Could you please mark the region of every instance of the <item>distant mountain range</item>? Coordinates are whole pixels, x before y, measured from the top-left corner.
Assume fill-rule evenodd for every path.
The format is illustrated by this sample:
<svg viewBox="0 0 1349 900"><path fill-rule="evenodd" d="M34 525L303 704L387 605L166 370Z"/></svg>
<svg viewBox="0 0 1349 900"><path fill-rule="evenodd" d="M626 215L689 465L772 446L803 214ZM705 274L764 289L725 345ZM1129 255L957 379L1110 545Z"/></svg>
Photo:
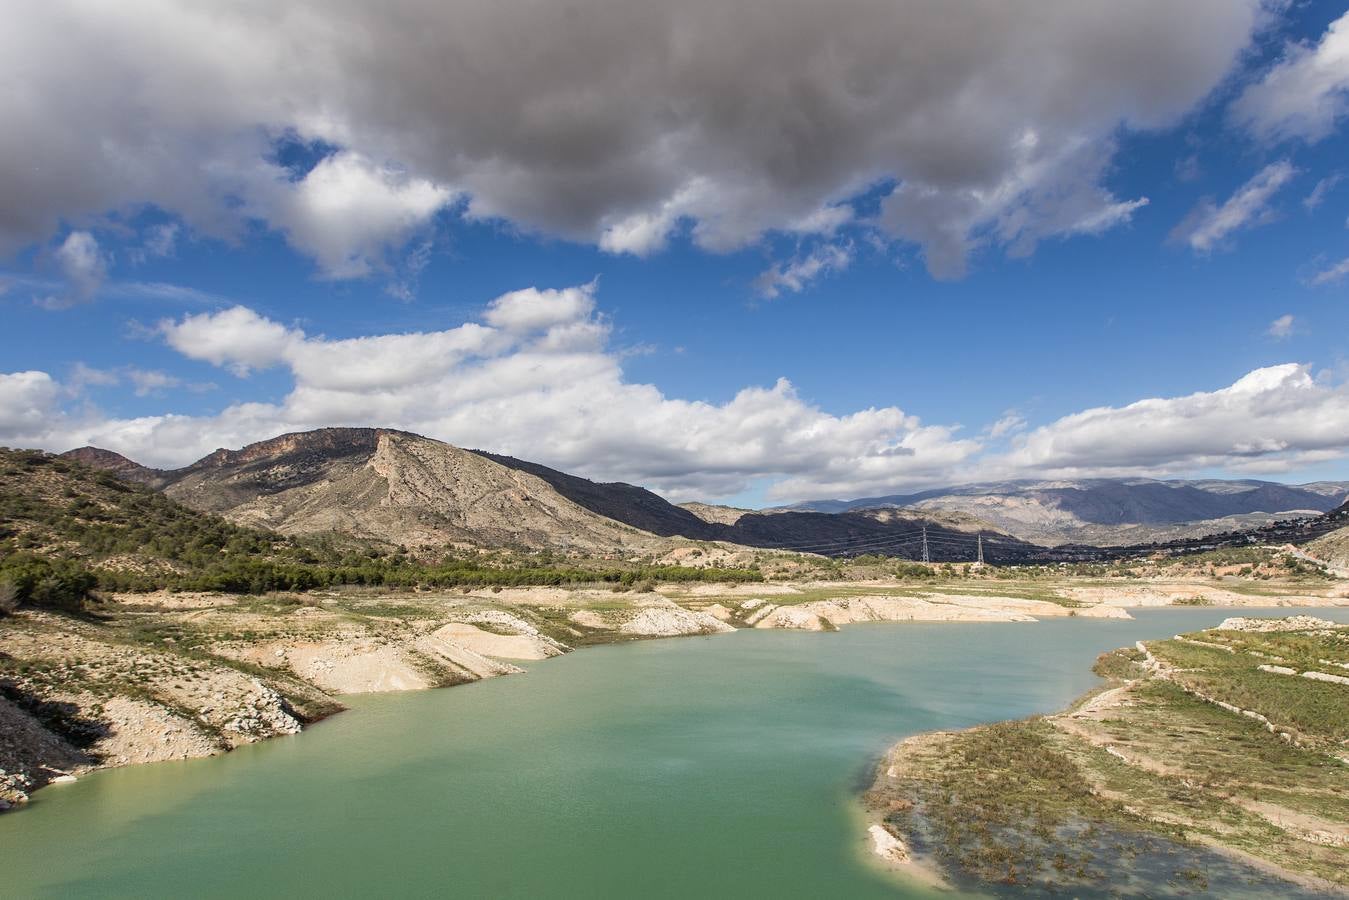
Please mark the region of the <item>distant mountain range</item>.
<svg viewBox="0 0 1349 900"><path fill-rule="evenodd" d="M1292 485L1253 480L1098 479L995 482L849 500L812 501L781 508L788 511L845 512L872 509L905 509L917 512L962 512L1026 540L1049 545L1072 543L1114 546L1173 540L1256 527L1275 520L1326 512L1340 505L1349 493L1349 482L1320 482Z"/></svg>
<svg viewBox="0 0 1349 900"><path fill-rule="evenodd" d="M973 559L982 538L987 558L1005 561L1026 558L1040 549L962 512L883 509L827 513L807 510L756 512L698 505L686 509L634 484L595 482L513 457L463 449L403 431L369 428L328 428L280 436L236 450L221 449L179 470L149 469L108 450L90 447L70 451L63 456L149 486L190 508L223 516L232 522L294 534L335 532L416 549L452 545L564 550L596 554L646 551L670 545L673 540L723 541L753 547L839 555L878 552L919 558L926 529L930 557L935 561Z"/></svg>
<svg viewBox="0 0 1349 900"><path fill-rule="evenodd" d="M1132 548L1161 543L1178 545L1220 532L1236 542L1275 521L1310 517L1336 508L1349 492L1349 482L1287 485L1258 481L1111 479L1000 482L846 501L830 500L760 511L697 503L678 506L637 485L596 482L513 457L462 448L406 432L373 428L327 428L276 437L235 450L222 449L174 471L148 468L111 451L86 446L63 456L155 488L183 505L236 522L289 534L338 533L418 550L458 546L546 549L592 554L626 554L670 548L677 541L722 541L750 547L842 555L874 552L920 559L925 538L933 561L971 561L981 545L991 563L1085 557L1077 550L1047 551L1048 546L1069 545Z"/></svg>

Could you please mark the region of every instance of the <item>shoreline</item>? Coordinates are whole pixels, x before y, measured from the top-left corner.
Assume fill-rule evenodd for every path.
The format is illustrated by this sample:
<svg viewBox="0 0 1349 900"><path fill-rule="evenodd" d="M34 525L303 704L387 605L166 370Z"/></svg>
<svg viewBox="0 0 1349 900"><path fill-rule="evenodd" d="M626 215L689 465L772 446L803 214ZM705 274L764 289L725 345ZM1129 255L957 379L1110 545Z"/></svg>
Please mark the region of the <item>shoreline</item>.
<svg viewBox="0 0 1349 900"><path fill-rule="evenodd" d="M594 644L722 633L749 628L785 628L820 631L866 622L1035 622L1048 617L1130 617L1124 608L1103 603L1081 608L1000 594L936 593L925 587L895 595L893 585L831 585L846 596L791 603L793 593L825 590L814 586L769 585L733 587L707 585L672 599L662 593L621 599L560 589L534 589L432 598L375 597L369 601L386 606L415 601L439 613L429 624L416 622L399 635L361 633L323 641L252 636L249 643L214 643L205 657L190 647L185 651L201 668L171 677L207 679L216 689L208 705L193 713L201 695L173 695L172 710L120 709L121 744L63 755L41 747L28 771L11 765L0 776L0 798L20 809L31 792L102 769L223 753L243 744L297 732L347 709L342 700L347 695L445 687L522 670L510 660L539 660ZM151 617L168 613L196 623L220 617L219 630L238 626L227 616L242 598L175 595L161 598L133 597L117 615ZM1349 605L1349 597L1303 595L1249 598L1232 609L1252 608L1251 601L1300 607ZM182 659L174 655L183 634L163 635L136 660L149 668ZM38 637L47 638L64 624L51 614L24 613L0 626L1 630L39 618ZM42 725L16 703L0 692L0 723L24 716L23 726ZM86 708L92 701L55 678L54 700ZM96 646L82 634L60 635L66 651L78 657ZM300 606L286 616L327 623L325 618L312 607ZM231 690L245 694L244 709L216 710L239 697L225 695ZM461 604L465 612L436 608L446 602Z"/></svg>
<svg viewBox="0 0 1349 900"><path fill-rule="evenodd" d="M1038 840L1025 843L1030 824L1018 825L1019 819L992 819L994 832L1021 833L1006 864L1008 881L1028 884L1043 876L1053 890L1055 873L1042 870L1047 855L1090 858L1095 845L1081 842L1077 830L1083 824L1147 844L1159 840L1176 849L1212 853L1245 868L1312 891L1349 897L1349 884L1316 874L1344 870L1343 848L1349 848L1349 824L1274 805L1279 817L1262 812L1264 788L1281 804L1290 792L1314 797L1339 795L1345 760L1336 750L1340 743L1309 732L1291 739L1261 716L1198 691L1184 681L1192 670L1168 670L1147 645L1195 645L1193 637L1176 636L1102 654L1093 669L1104 681L1053 714L910 735L889 747L876 767L872 785L857 797L874 861L883 868L931 886L933 871L947 888L955 875L985 881L993 879L981 857L988 837L970 840L966 815L983 822L978 805L962 812L962 805L990 802L974 785L1009 779L1019 786L1045 776L1023 755L992 756L968 751L996 730L1039 738L1038 754L1072 763L1071 780L1085 778L1086 791L1065 804L1056 797L1031 797L1026 822L1035 821ZM1264 749L1311 768L1334 769L1329 783L1305 776L1265 786L1258 770L1212 783L1194 759L1203 753L1195 746L1207 740L1221 757L1244 751L1222 742L1251 737L1251 731L1279 736ZM1159 681L1171 688L1170 671L1184 672L1174 686L1185 699L1169 701L1180 714L1163 721L1198 734L1186 744L1168 745L1164 725L1138 713L1157 700L1152 687ZM1288 630L1261 630L1233 617L1201 633L1327 634L1333 645L1349 632L1349 625L1326 622L1322 630L1290 616ZM967 842L943 846L947 859L939 863L935 850L921 855L910 849L916 834L940 828L953 809ZM1155 786L1198 795L1199 801L1181 799L1175 809L1147 798L1157 796ZM1260 829L1276 829L1280 836L1247 846L1270 847L1281 862L1240 845ZM1225 653L1267 658L1265 651L1244 648L1238 639ZM1151 728L1147 741L1126 738L1130 721L1134 729ZM1248 814L1246 823L1223 817L1223 805ZM992 767L970 775L963 770L975 758ZM1301 808L1321 809L1309 798ZM1204 727L1224 715L1221 727ZM943 796L935 813L931 804Z"/></svg>

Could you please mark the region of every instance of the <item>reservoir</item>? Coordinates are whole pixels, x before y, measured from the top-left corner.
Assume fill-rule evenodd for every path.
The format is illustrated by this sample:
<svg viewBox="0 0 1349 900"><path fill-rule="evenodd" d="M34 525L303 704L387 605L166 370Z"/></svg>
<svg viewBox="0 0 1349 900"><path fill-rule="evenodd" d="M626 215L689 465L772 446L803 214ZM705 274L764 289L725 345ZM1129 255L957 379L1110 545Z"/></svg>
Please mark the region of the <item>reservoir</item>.
<svg viewBox="0 0 1349 900"><path fill-rule="evenodd" d="M930 892L871 865L857 799L881 753L904 735L1054 711L1097 683L1090 664L1102 651L1217 624L1227 616L1307 612L1349 622L1349 611L1188 609L1134 610L1135 620L1058 619L1032 624L886 624L849 626L836 633L758 631L592 647L537 664L527 673L443 690L346 698L352 708L291 738L279 738L218 757L105 771L38 792L28 808L0 817L0 870L6 897L416 896L613 898L658 897L896 898L930 896Z"/></svg>

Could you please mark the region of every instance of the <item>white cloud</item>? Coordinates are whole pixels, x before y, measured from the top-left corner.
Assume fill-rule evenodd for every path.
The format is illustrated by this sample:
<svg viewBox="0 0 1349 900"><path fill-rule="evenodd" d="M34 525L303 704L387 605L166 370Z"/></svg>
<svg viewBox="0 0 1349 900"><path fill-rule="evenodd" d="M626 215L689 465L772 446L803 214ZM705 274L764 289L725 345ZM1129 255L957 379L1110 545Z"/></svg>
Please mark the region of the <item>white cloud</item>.
<svg viewBox="0 0 1349 900"><path fill-rule="evenodd" d="M152 226L145 231L141 245L127 250L128 255L134 263L142 264L152 258L162 258L172 256L176 250L177 239L181 228L180 224L171 222Z"/></svg>
<svg viewBox="0 0 1349 900"><path fill-rule="evenodd" d="M1196 252L1207 253L1222 245L1234 232L1266 223L1271 217L1269 203L1273 196L1299 172L1285 159L1269 164L1243 185L1219 207L1210 200L1203 200L1172 232L1171 239L1186 244Z"/></svg>
<svg viewBox="0 0 1349 900"><path fill-rule="evenodd" d="M468 446L492 449L599 477L637 481L680 496L731 494L771 472L788 479L788 489L829 490L940 478L979 449L978 441L958 439L954 428L927 425L893 407L833 415L805 402L785 378L768 387L748 387L720 405L668 397L652 385L628 382L621 371L625 352L607 347L608 326L593 309L593 284L557 291L529 289L504 295L483 309L483 321L441 331L382 335L339 340L311 337L240 306L160 325L167 342L188 357L239 370L285 364L294 379L293 391L279 404L238 403L213 416L166 415L125 420L70 414L48 416L45 432L12 428L35 442L60 449L85 443L103 445L150 464L181 465L219 446L233 446L286 431L336 424L396 426ZM168 385L149 374L126 370L124 376L145 391Z"/></svg>
<svg viewBox="0 0 1349 900"><path fill-rule="evenodd" d="M1285 340L1292 336L1294 332L1296 320L1294 316L1290 314L1286 314L1277 318L1271 322L1267 329L1267 335L1278 340Z"/></svg>
<svg viewBox="0 0 1349 900"><path fill-rule="evenodd" d="M108 447L149 465L183 465L221 446L234 447L289 431L336 425L378 425L402 428L464 446L499 451L591 477L647 485L677 499L726 497L766 481L772 499L863 496L995 478L1278 472L1349 457L1349 384L1314 376L1307 365L1291 364L1255 370L1223 389L1085 410L1031 430L1014 410L967 438L956 424L924 422L895 406L828 413L801 397L787 379L743 389L719 404L680 398L623 376L624 350L608 345L609 327L589 303L592 286L512 293L483 308L483 320L443 330L332 340L277 323L241 306L162 324L163 338L188 357L239 371L269 365L284 366L294 383L288 395L276 403L234 403L211 415L164 414L127 419L106 417L82 398L63 410L62 386L44 372L0 374L0 443L63 449L88 443ZM126 367L112 370L118 378L149 395L176 382L178 376ZM76 370L66 385L101 378Z"/></svg>
<svg viewBox="0 0 1349 900"><path fill-rule="evenodd" d="M1345 13L1330 26L1317 44L1293 44L1287 47L1283 58L1258 82L1248 87L1234 105L1233 112L1236 119L1260 136L1270 139L1299 138L1315 142L1329 135L1349 110L1349 13Z"/></svg>
<svg viewBox="0 0 1349 900"><path fill-rule="evenodd" d="M1089 409L1034 430L1018 440L1016 448L997 463L1011 471L1035 472L1048 477L1083 475L1180 473L1216 469L1238 472L1267 472L1291 469L1315 459L1342 458L1349 453L1349 385L1314 379L1308 365L1289 364L1254 370L1227 388L1180 397L1141 400L1126 406Z"/></svg>
<svg viewBox="0 0 1349 900"><path fill-rule="evenodd" d="M107 277L107 260L96 238L88 231L72 231L55 251L53 255L64 277L65 287L63 291L48 295L37 302L48 309L62 309L91 300Z"/></svg>
<svg viewBox="0 0 1349 900"><path fill-rule="evenodd" d="M1028 424L1026 419L1014 410L1006 414L995 422L986 430L989 437L993 439L997 439L1009 436L1025 430Z"/></svg>
<svg viewBox="0 0 1349 900"><path fill-rule="evenodd" d="M949 0L841 0L828 4L694 0L676 4L599 0L519 5L487 0L400 0L395 10L353 0L298 0L285 4L183 4L149 0L104 4L52 0L29 5L0 32L0 82L24 86L0 96L0 244L12 250L48 240L62 222L155 205L205 237L237 237L256 215L314 257L329 278L376 272L444 206L463 196L466 214L627 253L655 253L682 226L698 245L718 252L743 246L774 230L826 235L849 215L845 201L887 181L904 185L882 220L895 236L918 242L935 270L955 274L971 247L1000 246L1025 254L1046 237L1097 232L1127 220L1142 198L1116 198L1104 185L1118 132L1166 127L1195 107L1228 74L1262 21L1266 0L1083 0L1066 6L1056 0L961 0L955 13ZM272 140L281 134L339 149L298 181L275 162Z"/></svg>
<svg viewBox="0 0 1349 900"><path fill-rule="evenodd" d="M1322 286L1339 283L1349 275L1349 256L1315 273L1309 278L1307 283L1312 286Z"/></svg>
<svg viewBox="0 0 1349 900"><path fill-rule="evenodd" d="M60 387L47 373L39 371L23 371L11 373L0 373L0 440L10 440L14 446L24 446L26 436L43 435L54 420Z"/></svg>
<svg viewBox="0 0 1349 900"><path fill-rule="evenodd" d="M266 369L283 361L291 347L305 338L302 331L290 329L263 317L243 306L236 306L223 311L189 316L179 321L165 320L158 326L168 343L185 356L225 367L240 377L244 377L253 369Z"/></svg>
<svg viewBox="0 0 1349 900"><path fill-rule="evenodd" d="M117 299L124 299L162 301L177 304L204 304L218 302L222 299L216 295L195 288L164 282L145 282L141 281L119 282L115 281L105 285L101 293L106 297Z"/></svg>
<svg viewBox="0 0 1349 900"><path fill-rule="evenodd" d="M1340 182L1343 178L1343 174L1338 172L1319 180L1312 190L1303 201L1304 208L1310 212L1320 207L1328 195Z"/></svg>
<svg viewBox="0 0 1349 900"><path fill-rule="evenodd" d="M116 371L94 368L82 362L76 362L72 367L70 374L67 378L64 386L70 394L80 394L87 386L102 387L116 386L122 380Z"/></svg>
<svg viewBox="0 0 1349 900"><path fill-rule="evenodd" d="M586 285L559 290L530 288L515 291L502 295L490 303L483 318L488 324L506 331L523 333L545 330L555 326L579 321L589 317L594 308L594 297L597 281Z"/></svg>
<svg viewBox="0 0 1349 900"><path fill-rule="evenodd" d="M159 370L146 370L131 366L125 369L125 374L133 386L135 395L139 397L157 395L170 388L176 387L182 384L181 379Z"/></svg>
<svg viewBox="0 0 1349 900"><path fill-rule="evenodd" d="M815 280L826 273L840 271L847 268L853 260L853 249L851 244L833 244L826 243L817 246L808 253L784 263L775 263L754 279L754 289L760 296L771 299L779 296L783 290L799 293Z"/></svg>
<svg viewBox="0 0 1349 900"><path fill-rule="evenodd" d="M260 215L285 231L291 243L317 260L327 277L338 279L360 277L389 266L388 247L403 245L412 234L427 225L433 216L453 200L454 191L422 178L415 178L394 167L377 165L357 152L340 152L324 158L297 183L278 179L259 209Z"/></svg>

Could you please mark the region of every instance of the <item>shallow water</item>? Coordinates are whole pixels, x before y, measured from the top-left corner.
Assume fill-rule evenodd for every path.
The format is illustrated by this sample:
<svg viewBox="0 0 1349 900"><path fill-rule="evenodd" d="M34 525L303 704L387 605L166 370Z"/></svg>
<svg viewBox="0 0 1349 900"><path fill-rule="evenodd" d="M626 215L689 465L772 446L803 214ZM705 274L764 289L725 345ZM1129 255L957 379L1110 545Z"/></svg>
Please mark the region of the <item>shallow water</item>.
<svg viewBox="0 0 1349 900"><path fill-rule="evenodd" d="M27 809L0 817L0 894L7 896L174 897L256 896L671 897L924 897L927 892L870 866L855 801L879 754L902 735L1056 710L1096 682L1089 665L1104 650L1218 623L1230 609L1138 610L1135 621L1068 619L1029 624L852 625L837 633L761 631L595 647L534 665L528 674L444 690L354 698L351 711L314 726L297 738L279 738L220 757L107 771L40 791ZM1349 622L1349 609L1316 614Z"/></svg>

